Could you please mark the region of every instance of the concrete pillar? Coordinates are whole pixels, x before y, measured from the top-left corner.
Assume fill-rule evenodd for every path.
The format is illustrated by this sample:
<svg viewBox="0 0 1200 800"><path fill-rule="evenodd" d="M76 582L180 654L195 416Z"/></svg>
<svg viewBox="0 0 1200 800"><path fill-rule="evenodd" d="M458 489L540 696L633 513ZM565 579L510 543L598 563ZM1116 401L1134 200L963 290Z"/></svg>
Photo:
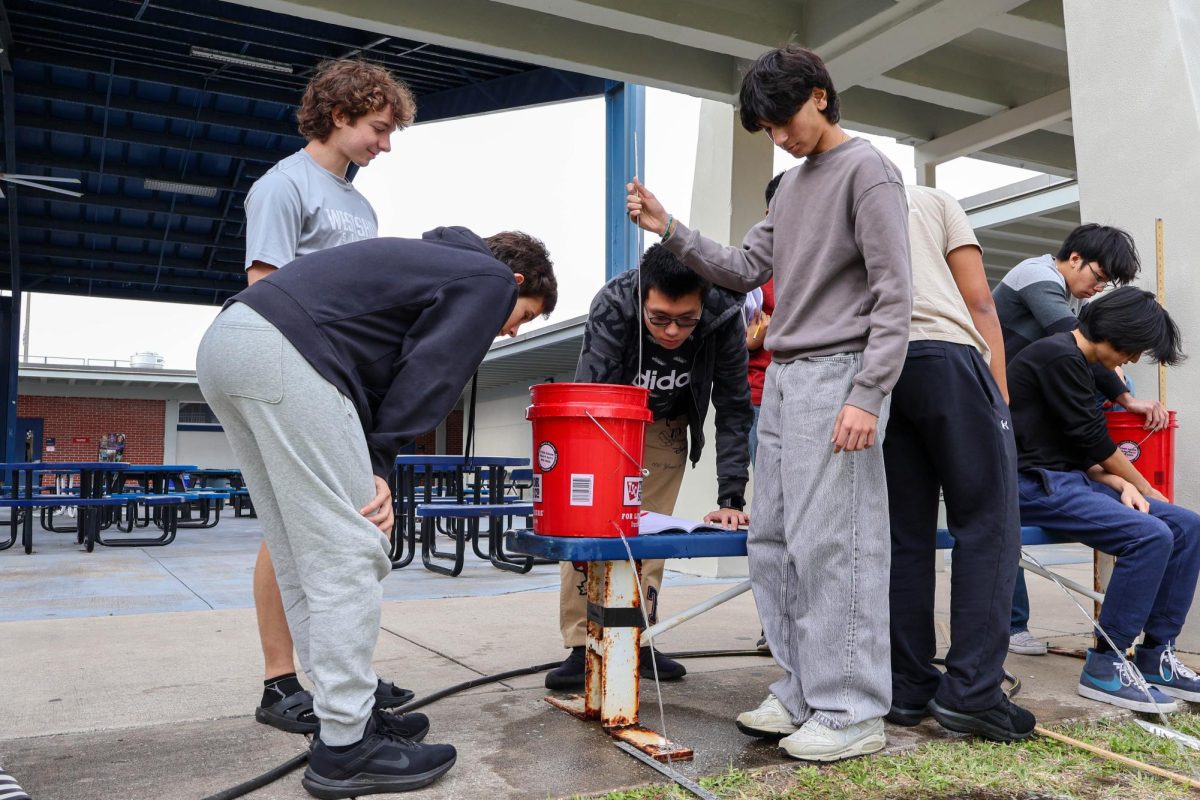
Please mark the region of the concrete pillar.
<svg viewBox="0 0 1200 800"><path fill-rule="evenodd" d="M748 230L762 218L766 210L764 191L773 174L773 149L766 135L750 135L741 126L734 108L728 104L706 100L701 103L692 203L688 223L712 239L728 244L740 243ZM699 463L687 472L675 510L678 516L697 520L714 510L717 497L715 411L710 408L705 431L706 445ZM715 577L746 575L745 558L720 558L673 561L668 568Z"/></svg>
<svg viewBox="0 0 1200 800"><path fill-rule="evenodd" d="M1082 220L1123 227L1133 233L1144 264L1138 285L1155 291L1155 218L1165 221L1166 306L1180 327L1192 361L1167 371L1168 406L1178 412L1180 426L1176 440L1175 502L1200 509L1200 289L1195 262L1200 246L1200 193L1200 46L1200 7L1192 0L1147 0L1135 6L1110 0L1063 0ZM1147 364L1130 366L1140 396L1157 397L1157 367ZM1180 645L1194 651L1200 649L1200 617L1195 606Z"/></svg>
<svg viewBox="0 0 1200 800"><path fill-rule="evenodd" d="M178 433L180 403L178 399L167 399L164 403L163 464L172 464L177 463L178 443Z"/></svg>

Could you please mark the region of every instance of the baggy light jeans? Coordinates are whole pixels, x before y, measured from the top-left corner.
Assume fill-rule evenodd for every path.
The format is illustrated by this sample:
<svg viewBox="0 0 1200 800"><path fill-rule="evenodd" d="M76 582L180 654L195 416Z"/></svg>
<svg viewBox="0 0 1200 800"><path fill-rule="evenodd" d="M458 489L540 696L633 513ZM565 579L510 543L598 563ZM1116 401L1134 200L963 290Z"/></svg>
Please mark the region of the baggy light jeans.
<svg viewBox="0 0 1200 800"><path fill-rule="evenodd" d="M770 687L799 726L811 718L835 730L887 714L891 700L888 596L890 564L889 516L882 445L890 401L883 403L874 447L861 451L833 453L832 438L835 420L851 390L853 377L861 368L861 353L846 353L769 365L758 426L759 438L748 549L750 575L758 610L772 654L786 674Z"/></svg>
<svg viewBox="0 0 1200 800"><path fill-rule="evenodd" d="M381 580L391 572L387 538L358 511L374 498L375 487L364 433L353 403L316 372L277 329L249 307L239 302L220 314L204 336L197 355L197 374L202 393L224 428L254 502L275 569L288 623L300 663L315 685L314 710L321 722L321 740L340 747L359 741L373 707L377 678L371 666L380 624Z"/></svg>

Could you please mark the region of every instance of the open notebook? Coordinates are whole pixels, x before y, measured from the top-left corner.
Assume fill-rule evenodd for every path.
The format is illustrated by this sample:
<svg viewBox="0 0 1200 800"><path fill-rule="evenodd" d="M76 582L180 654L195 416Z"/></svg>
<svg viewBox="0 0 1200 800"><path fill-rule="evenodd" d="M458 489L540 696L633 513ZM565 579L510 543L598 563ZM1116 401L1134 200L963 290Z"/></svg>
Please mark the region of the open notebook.
<svg viewBox="0 0 1200 800"><path fill-rule="evenodd" d="M709 525L703 522L685 519L653 512L641 512L639 523L639 534L653 534L667 532L721 531L722 529L716 526Z"/></svg>

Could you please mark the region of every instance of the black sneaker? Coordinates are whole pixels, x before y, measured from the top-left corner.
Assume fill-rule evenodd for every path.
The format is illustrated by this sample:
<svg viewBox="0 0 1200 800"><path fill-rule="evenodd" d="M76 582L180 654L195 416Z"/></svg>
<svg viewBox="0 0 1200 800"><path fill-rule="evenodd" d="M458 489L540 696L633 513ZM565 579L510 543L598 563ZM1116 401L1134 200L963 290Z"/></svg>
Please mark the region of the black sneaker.
<svg viewBox="0 0 1200 800"><path fill-rule="evenodd" d="M640 677L653 680L655 676L655 665L657 669L657 676L660 681L678 681L687 674L687 670L682 664L667 657L657 651L653 651L654 667L650 664L651 652L650 646L644 646L640 648Z"/></svg>
<svg viewBox="0 0 1200 800"><path fill-rule="evenodd" d="M381 732L373 715L367 724L362 741L344 753L334 753L319 738L315 739L310 750L308 765L301 783L310 794L322 800L337 800L365 795L409 791L431 784L454 765L457 752L452 745L432 744L419 744L393 737Z"/></svg>
<svg viewBox="0 0 1200 800"><path fill-rule="evenodd" d="M583 687L585 678L585 659L584 646L576 646L571 648L569 656L556 668L547 674L545 680L546 688L554 690L563 690Z"/></svg>
<svg viewBox="0 0 1200 800"><path fill-rule="evenodd" d="M991 741L1002 742L1018 741L1029 738L1033 733L1037 721L1030 712L1010 702L1007 697L1002 697L1000 702L988 709L971 712L954 710L938 703L936 699L930 701L928 708L933 717L945 728L958 732L972 734Z"/></svg>
<svg viewBox="0 0 1200 800"><path fill-rule="evenodd" d="M400 715L382 711L377 708L373 712L373 716L380 731L394 738L401 738L415 743L423 740L429 731L430 726L428 716L417 712Z"/></svg>
<svg viewBox="0 0 1200 800"><path fill-rule="evenodd" d="M887 722L906 727L913 727L919 724L931 715L927 704L921 705L906 704L893 702L889 711L884 718Z"/></svg>
<svg viewBox="0 0 1200 800"><path fill-rule="evenodd" d="M411 701L415 696L413 691L397 687L390 682L379 679L375 693L375 709L389 709L401 706Z"/></svg>

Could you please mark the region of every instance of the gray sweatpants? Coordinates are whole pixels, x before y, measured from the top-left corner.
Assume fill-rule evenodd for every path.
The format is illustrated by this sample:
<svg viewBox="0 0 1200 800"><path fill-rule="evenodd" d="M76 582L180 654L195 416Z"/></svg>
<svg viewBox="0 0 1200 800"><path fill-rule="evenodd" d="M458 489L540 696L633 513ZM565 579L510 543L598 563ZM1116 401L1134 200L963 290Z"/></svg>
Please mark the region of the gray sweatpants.
<svg viewBox="0 0 1200 800"><path fill-rule="evenodd" d="M335 747L360 741L373 705L377 678L371 666L380 624L381 580L391 571L386 537L358 511L373 498L375 490L364 432L352 402L316 372L277 329L249 307L239 302L219 315L204 336L197 355L197 374L204 397L222 424L253 499L275 570L288 622L300 663L315 685L315 711L321 722L321 740Z"/></svg>
<svg viewBox="0 0 1200 800"><path fill-rule="evenodd" d="M768 366L758 426L758 447L748 550L751 581L760 617L773 656L786 674L770 687L799 726L812 717L834 730L886 714L891 702L890 651L888 604L890 557L889 519L882 445L889 404L885 402L878 425L876 444L865 451L834 453L831 441L835 421L861 366L861 353L846 353Z"/></svg>

